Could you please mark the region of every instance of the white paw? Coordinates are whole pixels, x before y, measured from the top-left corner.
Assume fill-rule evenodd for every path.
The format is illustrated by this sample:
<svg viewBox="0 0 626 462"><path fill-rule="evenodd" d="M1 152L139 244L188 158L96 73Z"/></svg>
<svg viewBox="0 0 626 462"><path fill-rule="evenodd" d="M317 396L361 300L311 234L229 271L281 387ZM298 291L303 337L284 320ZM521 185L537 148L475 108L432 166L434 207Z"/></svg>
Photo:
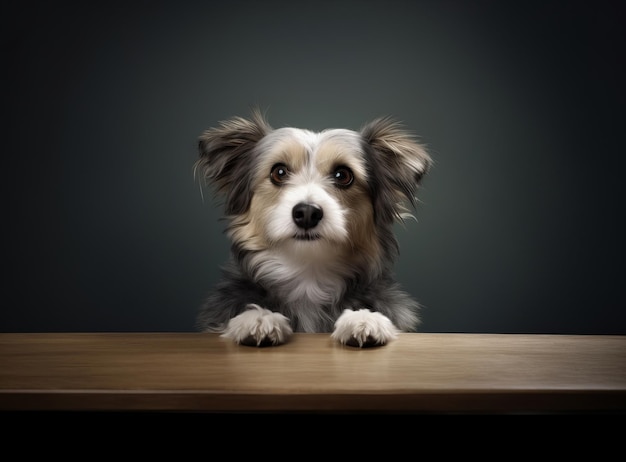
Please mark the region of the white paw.
<svg viewBox="0 0 626 462"><path fill-rule="evenodd" d="M287 318L283 315L263 308L255 304L249 304L246 311L231 319L221 336L232 340L240 344L255 346L278 345L286 342L292 334L292 329Z"/></svg>
<svg viewBox="0 0 626 462"><path fill-rule="evenodd" d="M346 309L337 320L335 324L335 330L330 336L342 344L353 346L364 347L380 345L384 345L397 337L398 331L389 318L378 312L372 312L367 309L361 309L357 311Z"/></svg>

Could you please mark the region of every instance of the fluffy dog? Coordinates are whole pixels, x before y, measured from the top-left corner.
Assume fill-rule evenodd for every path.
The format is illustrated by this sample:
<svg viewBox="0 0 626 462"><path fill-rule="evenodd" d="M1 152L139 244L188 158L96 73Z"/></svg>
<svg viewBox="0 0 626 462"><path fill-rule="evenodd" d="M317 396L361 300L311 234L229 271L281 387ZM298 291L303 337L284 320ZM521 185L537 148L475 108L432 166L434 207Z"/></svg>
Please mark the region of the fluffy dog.
<svg viewBox="0 0 626 462"><path fill-rule="evenodd" d="M393 231L393 224L410 216L409 206L415 207L417 188L432 162L424 147L397 122L390 118L380 118L366 125L359 131L332 129L317 132L289 127L273 129L259 110L254 110L250 119L235 117L205 131L199 138L199 158L194 168L224 201L227 234L232 244L230 261L223 268L223 276L200 309L197 320L198 330L218 333L236 343L253 346L279 345L288 341L293 332L332 333L331 337L342 344L358 347L383 345L396 338L397 333L414 331L419 323L419 305L393 279L393 264L398 254L398 243Z"/></svg>

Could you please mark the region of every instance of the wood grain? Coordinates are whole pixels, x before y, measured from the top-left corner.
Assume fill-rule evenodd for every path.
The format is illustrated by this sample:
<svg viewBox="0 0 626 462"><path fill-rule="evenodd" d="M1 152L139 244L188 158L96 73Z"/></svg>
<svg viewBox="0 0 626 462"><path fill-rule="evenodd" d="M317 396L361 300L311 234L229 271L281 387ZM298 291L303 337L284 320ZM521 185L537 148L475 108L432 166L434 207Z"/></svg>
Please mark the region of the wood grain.
<svg viewBox="0 0 626 462"><path fill-rule="evenodd" d="M287 345L263 348L237 346L212 334L188 333L12 333L0 335L0 410L66 410L252 412L569 412L583 411L626 412L626 336L491 334L404 334L385 347L362 349L341 346L332 342L328 334L297 334Z"/></svg>

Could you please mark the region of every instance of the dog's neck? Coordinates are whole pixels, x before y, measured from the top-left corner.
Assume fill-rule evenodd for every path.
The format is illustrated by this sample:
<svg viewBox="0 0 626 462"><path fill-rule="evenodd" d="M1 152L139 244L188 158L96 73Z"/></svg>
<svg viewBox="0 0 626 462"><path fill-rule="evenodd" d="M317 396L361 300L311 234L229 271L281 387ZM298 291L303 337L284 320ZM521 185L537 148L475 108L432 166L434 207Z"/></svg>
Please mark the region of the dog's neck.
<svg viewBox="0 0 626 462"><path fill-rule="evenodd" d="M246 259L246 270L253 280L272 292L288 303L302 303L309 302L315 305L331 305L340 299L346 288L346 281L350 276L353 270L342 259L332 258L323 258L307 259L291 252L261 251L249 255Z"/></svg>

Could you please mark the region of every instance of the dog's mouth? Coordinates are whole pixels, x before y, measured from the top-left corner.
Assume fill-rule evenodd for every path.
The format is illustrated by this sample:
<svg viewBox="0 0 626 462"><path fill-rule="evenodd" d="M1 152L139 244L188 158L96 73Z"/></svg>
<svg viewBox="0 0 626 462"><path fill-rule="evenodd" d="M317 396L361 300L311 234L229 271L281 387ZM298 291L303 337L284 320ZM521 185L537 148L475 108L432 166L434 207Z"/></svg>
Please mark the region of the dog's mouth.
<svg viewBox="0 0 626 462"><path fill-rule="evenodd" d="M321 239L321 235L319 233L305 232L303 233L298 233L293 236L294 239L300 241L315 241Z"/></svg>

